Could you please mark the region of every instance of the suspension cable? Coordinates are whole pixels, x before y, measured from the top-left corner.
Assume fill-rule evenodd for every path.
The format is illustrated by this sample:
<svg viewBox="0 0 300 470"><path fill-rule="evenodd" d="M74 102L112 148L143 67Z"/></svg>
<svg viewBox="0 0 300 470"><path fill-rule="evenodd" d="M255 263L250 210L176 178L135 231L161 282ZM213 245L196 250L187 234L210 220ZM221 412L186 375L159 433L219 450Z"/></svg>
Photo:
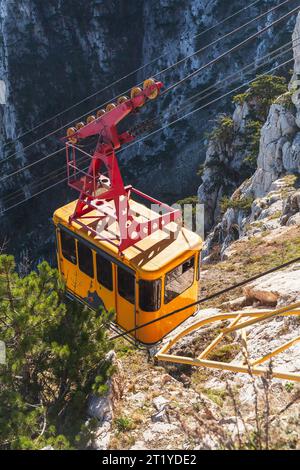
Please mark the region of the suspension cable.
<svg viewBox="0 0 300 470"><path fill-rule="evenodd" d="M283 49L289 45L298 41L299 37L288 42L286 44L275 50L258 59L258 61L254 61L238 71L232 74L225 77L209 87L203 90L188 98L187 97L187 101L191 101L195 98L205 94L208 90L214 90L210 93L205 95L202 99L203 100L211 95L222 88L216 89L216 86L225 82L226 82L232 78L237 77L237 78L246 70L256 65L255 70L261 67L271 60L275 60L288 52L293 49L294 45L278 54L276 54L279 50ZM9 178L16 175L49 158L60 152L62 149L57 151L43 157L38 160L16 170L11 173L6 175L0 179L0 183ZM178 110L183 109L199 101L199 98L191 103L184 103L180 106ZM157 116L148 122L152 122L150 123L157 121L164 113L162 112ZM233 80L228 83L231 83L235 80ZM262 61L268 61L265 63Z"/></svg>
<svg viewBox="0 0 300 470"><path fill-rule="evenodd" d="M26 189L34 189L43 184L44 183L49 183L49 180L55 179L56 177L60 177L66 173L66 165L63 166L50 172L49 172L45 175L44 175L40 178L28 185L26 185ZM18 197L24 196L24 191L20 188L11 193L1 200L5 205L13 199L14 200ZM79 164L83 164L84 160L88 161L88 156L83 156L85 157L80 157L77 162ZM63 147L61 150L65 150ZM0 210L0 215L1 213L1 208Z"/></svg>
<svg viewBox="0 0 300 470"><path fill-rule="evenodd" d="M216 93L222 89L221 87L215 89L215 86L224 82L227 82L232 77L237 76L241 75L239 74L257 63L254 60L254 62L244 67L240 71L226 77L215 84L198 93L195 94L188 98L187 97L187 101L193 101L190 103L185 102L177 108L176 115L181 110L193 105L198 102L206 99L211 95ZM293 50L293 46L279 54L276 55L271 59L274 60L280 57L290 51ZM153 123L159 118L164 116L164 112L160 112L156 117L149 121L149 124ZM262 77L268 74L268 71L255 77L254 81L261 77ZM265 65L270 59L264 63L258 65L254 68L257 69ZM290 43L295 42L300 42L300 36L290 42ZM259 60L263 60L269 57L271 54L266 55ZM234 83L237 81L233 79L234 80L230 80L228 84ZM208 93L201 97L201 95L205 93L210 90L214 90ZM286 64L287 62L282 63L279 67ZM193 99L198 96L200 97L195 100ZM271 69L272 71L276 69ZM175 115L174 113L171 117ZM276 52L278 49L277 50L272 52Z"/></svg>
<svg viewBox="0 0 300 470"><path fill-rule="evenodd" d="M293 50L296 44L291 44L297 42L299 45L300 37L299 37L287 43L283 46L260 58L256 62L256 60L239 70L239 71L225 77L225 79L217 81L216 83L195 94L190 97L188 97L186 101L193 101L190 103L183 103L179 109L181 110L199 101L199 97L204 96L200 99L203 100L215 92L219 91L223 88L214 88L218 85L221 85L224 81L229 84L235 82L235 76L237 77L246 71L246 76L249 68L252 72L252 68L254 65L256 70L264 66L268 63L275 60ZM288 48L279 53L276 53L281 49L286 47L288 45L292 46ZM213 91L208 94L205 94L212 89ZM195 97L197 99L194 101Z"/></svg>
<svg viewBox="0 0 300 470"><path fill-rule="evenodd" d="M220 97L216 98L208 103L200 107L193 110L173 121L150 133L145 137L133 142L122 149L120 149L117 153L126 149L127 149L133 145L137 144L142 141L145 140L159 132L175 124L181 120L191 115L220 100L226 97L240 89L256 80L257 78L248 81L224 94ZM263 76L285 65L286 65L294 60L294 57L281 64L275 67L265 74Z"/></svg>
<svg viewBox="0 0 300 470"><path fill-rule="evenodd" d="M216 58L205 64L188 75L174 84L173 84L161 93L163 95L165 94L186 81L202 71L208 67L215 64L217 62L228 55L238 50L252 40L256 38L269 29L274 26L286 19L300 10L300 6L298 6L292 10L278 19L274 21L257 32L247 38L233 47L226 51Z"/></svg>
<svg viewBox="0 0 300 470"><path fill-rule="evenodd" d="M3 148L15 142L26 135L34 131L78 106L86 101L111 88L120 82L133 75L163 58L168 56L168 52L167 52L153 59L147 63L125 75L126 76L121 77L110 84L70 106L66 108L60 112L45 120L20 134L11 141L6 143ZM221 25L243 12L252 7L262 0L255 0L255 1L232 14L224 19L192 37L191 39L194 39L206 34L213 29ZM113 100L114 98L109 101L104 103L99 107L101 107ZM126 90L121 94L125 94L130 90Z"/></svg>
<svg viewBox="0 0 300 470"><path fill-rule="evenodd" d="M14 204L5 209L0 209L0 216L1 218L4 214L5 213L12 209L17 207L21 204L28 201L37 196L62 183L63 182L67 181L68 177L63 178L65 179L60 180L52 185L45 188L34 194L29 196L25 199L24 200Z"/></svg>
<svg viewBox="0 0 300 470"><path fill-rule="evenodd" d="M26 184L26 188L33 188L40 185L44 181L48 182L49 177L50 179L66 172L66 164L63 165L65 166L60 167L48 172L44 175L35 180L30 184ZM24 192L22 188L20 190L20 188L10 193L5 197L0 200L5 203L10 200L15 198L16 197L24 195ZM85 154L84 156L80 156L77 161L78 164L80 164L85 160L88 158ZM60 149L60 151L65 150L64 146ZM89 154L89 158L91 157Z"/></svg>
<svg viewBox="0 0 300 470"><path fill-rule="evenodd" d="M46 160L47 159L57 155L59 153L63 150L65 149L63 148L61 148L43 157L38 160L27 165L19 169L14 171L11 173L7 175L6 175L0 179L0 183L10 177L14 176L19 173L26 170L39 163Z"/></svg>
<svg viewBox="0 0 300 470"><path fill-rule="evenodd" d="M97 107L93 108L87 112L71 121L40 138L26 146L22 150L14 152L14 153L1 160L0 163L3 163L7 161L11 158L19 154L24 152L33 146L39 143L45 139L50 137L55 134L59 131L72 124L74 121L79 120L86 116L86 115L99 109L99 104ZM289 16L295 13L300 7L297 7L286 15L280 18L264 28L254 35L247 38L246 42L244 41L236 46L235 47L236 50L243 45L267 30L276 24L285 19ZM233 51L230 50L222 54L212 61L206 64L199 69L193 73L197 72L198 73L205 68L212 64L217 62L223 58L227 55ZM275 7L272 8L262 15L266 15L273 11ZM287 2L292 0L286 0L279 5L275 8L278 8ZM170 87L161 94L163 95L172 88ZM205 47L207 48L210 47L210 44ZM191 56L189 56L184 59L186 60ZM197 50L194 54L199 53ZM258 17L253 20L254 22ZM176 87L179 83L175 84ZM222 37L218 39L219 41ZM258 16L261 18L261 15Z"/></svg>
<svg viewBox="0 0 300 470"><path fill-rule="evenodd" d="M111 341L125 336L131 333L133 333L147 326L149 326L157 322L170 317L178 313L180 313L186 310L202 304L214 299L215 298L232 291L232 290L236 289L256 280L290 266L295 263L300 262L300 257L297 258L277 266L254 276L231 286L190 304L184 307L182 307L160 317L150 321L112 337Z"/></svg>
<svg viewBox="0 0 300 470"><path fill-rule="evenodd" d="M173 125L191 115L209 106L233 93L238 90L248 85L256 80L257 78L246 82L230 91L202 106L195 109L175 120L148 134L142 138L138 140L133 142L125 147L117 151L116 153L119 153L132 146L141 142ZM13 205L3 209L0 213L1 218L4 214L4 213L22 204L28 200L38 195L67 180L67 177L35 194ZM294 60L294 57L277 66L272 69L263 75L266 75L279 68L286 65ZM83 170L85 171L90 167L87 167Z"/></svg>
<svg viewBox="0 0 300 470"><path fill-rule="evenodd" d="M264 17L275 11L279 8L283 6L291 0L284 0L284 1L259 15L240 26L222 36L222 37L218 38L208 45L201 48L180 60L159 72L154 76L154 78L168 71L184 62L189 59L209 48L213 46L227 38L239 32L253 23L258 21Z"/></svg>

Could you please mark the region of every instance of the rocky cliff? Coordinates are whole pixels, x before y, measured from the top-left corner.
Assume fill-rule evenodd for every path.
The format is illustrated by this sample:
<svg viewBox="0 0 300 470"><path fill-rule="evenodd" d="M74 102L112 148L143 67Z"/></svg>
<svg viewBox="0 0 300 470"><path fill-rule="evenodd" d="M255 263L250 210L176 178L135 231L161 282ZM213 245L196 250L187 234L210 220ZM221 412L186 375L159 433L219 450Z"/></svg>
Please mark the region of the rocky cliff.
<svg viewBox="0 0 300 470"><path fill-rule="evenodd" d="M230 187L230 199L225 201L225 210L222 215L222 198L226 184L226 179L223 175L224 149L224 142L212 140L209 144L204 169L203 182L198 191L199 198L206 204L207 212L206 224L208 229L216 224L213 230L208 237L206 255L216 246L223 256L231 242L241 237L253 235L262 231L266 232L284 226L299 225L300 221L299 189L300 165L300 122L299 118L300 108L297 89L300 85L297 81L300 70L299 66L300 48L299 43L294 44L294 72L290 82L288 91L274 99L259 135L256 169L250 177L241 182L242 171L246 153L245 146L238 148L239 141L247 136L245 128L249 122L249 115L254 112L249 106L247 99L242 103L238 103L232 117L233 128L236 132L232 138L227 155L227 177ZM293 35L294 39L300 35L300 16L298 16L296 25ZM211 169L211 162L213 158L217 160L215 165ZM238 176L234 178L234 171ZM212 185L217 180L218 184Z"/></svg>
<svg viewBox="0 0 300 470"><path fill-rule="evenodd" d="M243 1L235 0L229 5L222 0L162 0L155 2L145 1L98 0L84 1L56 0L49 3L38 0L0 0L0 26L1 30L0 59L1 94L5 101L0 107L0 159L16 154L1 166L1 176L36 160L59 147L62 131L25 150L28 145L135 84L214 40L279 2L269 0L261 1L231 20L203 35L194 37L246 5ZM199 182L195 174L205 155L201 142L205 132L211 125L211 119L226 107L225 99L151 139L122 154L122 166L127 181L156 196L172 202L195 193ZM62 184L55 189L8 212L1 218L1 239L17 226L10 248L17 252L35 244L35 257L52 252L51 228L49 222L53 209L74 196ZM163 111L167 119L189 97L224 77L225 73L239 70L244 64L256 59L284 43L295 25L292 18L273 33L269 31L243 49L218 63L156 103L150 111L145 110L142 117L152 118L159 111ZM0 193L1 208L6 208L33 194L64 176L64 156L57 156L2 182ZM264 19L208 49L160 77L167 86L189 73L287 11L288 5ZM122 76L162 55L160 60L135 73L122 82L76 107L24 137L17 137L25 131L43 120L102 88ZM184 111L178 111L179 117Z"/></svg>

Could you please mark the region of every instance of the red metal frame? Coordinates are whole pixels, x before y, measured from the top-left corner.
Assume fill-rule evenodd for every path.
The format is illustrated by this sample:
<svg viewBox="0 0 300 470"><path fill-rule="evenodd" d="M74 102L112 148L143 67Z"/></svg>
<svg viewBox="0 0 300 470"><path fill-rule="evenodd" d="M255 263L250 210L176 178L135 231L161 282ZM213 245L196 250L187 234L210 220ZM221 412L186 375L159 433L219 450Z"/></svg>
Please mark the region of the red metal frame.
<svg viewBox="0 0 300 470"><path fill-rule="evenodd" d="M129 114L139 109L152 94L160 91L163 83L157 82L147 87L136 96L116 106L115 108L77 130L69 137L66 143L68 185L80 192L74 213L70 218L70 224L75 221L86 230L118 247L120 253L137 242L181 217L181 212L129 186L125 186L119 169L116 152L123 144L130 142L135 138L128 132L118 133L117 124ZM133 213L130 207L130 200L133 192L157 207L160 212L164 210L165 214L157 214L152 218L140 221L136 218L140 215ZM115 239L102 235L93 227L84 223L87 218L94 218L96 223L103 221L105 229L109 231L109 224L105 222L108 218L117 221L119 229L119 236ZM99 138L95 151L92 156L83 151L75 142L97 134ZM76 156L80 152L90 158L89 166L87 171L80 168L80 159ZM87 216L96 209L98 210L98 216ZM106 171L101 170L104 166Z"/></svg>

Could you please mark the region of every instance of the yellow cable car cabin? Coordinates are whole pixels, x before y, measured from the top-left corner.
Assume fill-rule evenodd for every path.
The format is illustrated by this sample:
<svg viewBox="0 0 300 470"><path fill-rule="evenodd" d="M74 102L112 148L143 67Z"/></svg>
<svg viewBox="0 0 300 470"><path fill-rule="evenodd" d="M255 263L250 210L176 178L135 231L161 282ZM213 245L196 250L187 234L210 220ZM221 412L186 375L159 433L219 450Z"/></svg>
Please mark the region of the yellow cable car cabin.
<svg viewBox="0 0 300 470"><path fill-rule="evenodd" d="M53 219L56 227L58 268L65 281L68 292L74 297L81 300L91 308L96 309L102 306L106 309L114 309L116 313L115 322L121 329L127 331L197 301L200 263L200 255L202 247L202 240L198 235L172 222L162 230L158 230L120 253L117 247L104 240L102 232L89 231L74 221L70 224L69 219L74 212L76 200L55 211ZM195 306L138 330L130 335L141 343L148 345L156 343L195 312ZM131 200L130 205L132 210L149 217L149 209L143 205ZM112 223L105 231L112 236L117 236L117 224ZM87 228L95 223L94 212L90 212L85 221Z"/></svg>

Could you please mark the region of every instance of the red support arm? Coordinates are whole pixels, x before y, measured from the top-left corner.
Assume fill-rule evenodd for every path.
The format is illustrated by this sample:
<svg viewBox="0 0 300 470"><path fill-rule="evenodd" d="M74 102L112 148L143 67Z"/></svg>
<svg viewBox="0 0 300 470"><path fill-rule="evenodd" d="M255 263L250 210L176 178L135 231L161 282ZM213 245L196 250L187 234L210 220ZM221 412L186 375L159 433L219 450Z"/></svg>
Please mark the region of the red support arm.
<svg viewBox="0 0 300 470"><path fill-rule="evenodd" d="M143 90L141 93L130 99L116 106L116 107L78 130L74 129L74 132L68 136L73 141L83 139L95 135L102 135L105 143L111 143L114 149L120 148L121 144L128 141L129 133L126 137L125 133L120 136L117 131L116 127L118 123L131 113L143 106L147 98L160 90L163 86L161 82L156 82Z"/></svg>
<svg viewBox="0 0 300 470"><path fill-rule="evenodd" d="M117 126L124 118L144 105L147 99L154 99L159 93L163 83L148 79L144 84L144 90L136 88L132 90L131 100L123 96L118 105L109 105L108 109L96 118L91 117L88 124L79 123L76 128L68 129L66 138L67 146L67 157L68 179L69 186L80 191L75 211L70 220L70 224L74 220L83 227L98 236L97 230L85 225L84 220L85 216L96 209L100 212L99 221L108 216L113 216L118 223L120 233L118 247L120 252L157 230L180 217L180 212L169 207L140 192L129 186L125 188L119 168L115 151L125 143L132 141L135 137L128 132L118 133ZM135 192L151 203L157 205L168 212L163 215L156 214L153 219L142 222L135 219L130 208L131 192ZM88 171L81 170L77 165L80 158L76 158L76 153L82 150L76 146L76 142L95 135L101 136L91 159ZM100 172L102 167L106 167L106 174ZM113 206L105 204L113 200Z"/></svg>

